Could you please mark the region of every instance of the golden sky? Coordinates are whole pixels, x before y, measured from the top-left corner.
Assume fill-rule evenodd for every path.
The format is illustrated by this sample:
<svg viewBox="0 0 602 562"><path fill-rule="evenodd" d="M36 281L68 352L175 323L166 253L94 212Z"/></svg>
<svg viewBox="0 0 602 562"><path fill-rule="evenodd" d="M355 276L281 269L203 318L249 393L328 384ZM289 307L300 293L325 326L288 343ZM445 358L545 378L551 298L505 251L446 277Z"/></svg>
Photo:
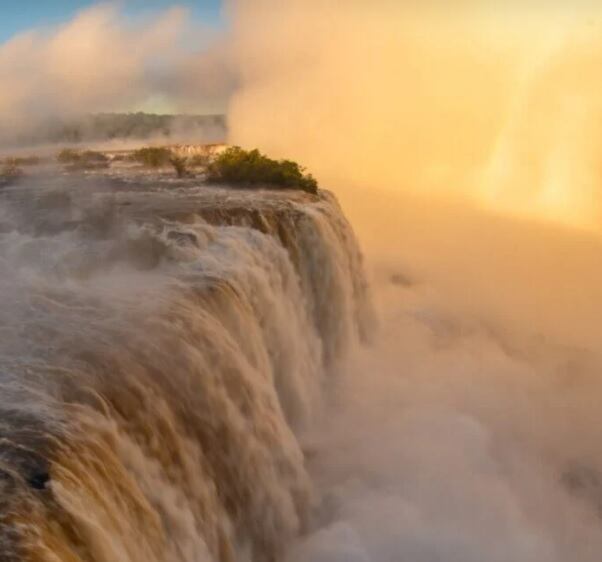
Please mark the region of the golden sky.
<svg viewBox="0 0 602 562"><path fill-rule="evenodd" d="M337 2L292 0L284 7L267 0L254 2L234 1L234 50L243 85L231 104L232 137L235 142L260 144L267 150L296 156L327 181L335 181L341 170L358 184L464 198L493 209L591 228L601 224L602 126L602 7L583 2L569 6L551 3L433 2L417 7L396 2L348 2L344 11Z"/></svg>

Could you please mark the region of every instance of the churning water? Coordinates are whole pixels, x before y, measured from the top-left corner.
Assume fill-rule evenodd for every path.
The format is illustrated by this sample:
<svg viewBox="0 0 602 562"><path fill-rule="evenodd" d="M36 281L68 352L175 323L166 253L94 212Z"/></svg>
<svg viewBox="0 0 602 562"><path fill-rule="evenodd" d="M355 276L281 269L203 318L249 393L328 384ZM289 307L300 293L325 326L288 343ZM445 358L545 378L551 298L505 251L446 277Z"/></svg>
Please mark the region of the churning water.
<svg viewBox="0 0 602 562"><path fill-rule="evenodd" d="M407 199L399 202L373 191L356 200L355 219L369 248L380 326L375 330L368 288L354 234L331 194L198 188L194 183L149 178L90 177L40 181L2 190L0 210L0 560L46 562L374 562L597 562L602 546L602 463L599 397L602 392L599 318L602 277L600 240L594 235Z"/></svg>
<svg viewBox="0 0 602 562"><path fill-rule="evenodd" d="M111 562L274 560L282 557L287 545L306 528L314 498L298 437L319 408L331 374L349 346L364 337L371 315L360 255L352 232L332 195L211 189L173 185L161 188L115 181L85 178L71 182L49 180L2 191L0 210L0 502L0 560Z"/></svg>

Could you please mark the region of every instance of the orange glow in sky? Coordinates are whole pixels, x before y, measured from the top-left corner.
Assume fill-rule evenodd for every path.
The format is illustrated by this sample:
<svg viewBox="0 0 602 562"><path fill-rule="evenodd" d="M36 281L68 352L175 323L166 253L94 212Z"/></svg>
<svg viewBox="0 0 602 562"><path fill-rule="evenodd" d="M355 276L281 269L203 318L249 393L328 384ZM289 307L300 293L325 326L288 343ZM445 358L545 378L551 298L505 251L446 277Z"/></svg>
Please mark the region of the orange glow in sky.
<svg viewBox="0 0 602 562"><path fill-rule="evenodd" d="M239 2L235 52L243 74L243 90L233 99L230 118L233 142L258 144L274 153L291 154L307 164L326 184L336 185L342 170L359 185L464 199L496 211L547 220L590 229L602 226L602 63L602 8L581 2L570 7L502 5L498 2L460 2L452 9L438 2L414 9L380 1L373 6L353 1L342 19L328 2L292 0L286 7L268 10L272 2L261 0L257 3ZM258 38L256 28L264 20L267 32Z"/></svg>

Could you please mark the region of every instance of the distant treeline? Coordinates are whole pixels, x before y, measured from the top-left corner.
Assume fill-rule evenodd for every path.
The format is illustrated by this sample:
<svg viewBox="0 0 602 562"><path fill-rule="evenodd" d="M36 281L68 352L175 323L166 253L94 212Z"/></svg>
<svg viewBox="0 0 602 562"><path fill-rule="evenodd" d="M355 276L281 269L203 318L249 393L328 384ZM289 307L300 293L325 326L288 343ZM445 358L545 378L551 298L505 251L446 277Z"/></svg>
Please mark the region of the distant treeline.
<svg viewBox="0 0 602 562"><path fill-rule="evenodd" d="M226 136L226 119L224 115L161 115L138 112L125 114L117 113L106 113L89 115L75 119L49 121L26 134L21 134L16 138L2 138L1 141L7 141L11 144L25 145L50 143L55 144L106 141L120 139L140 139L163 138L167 140L190 139L208 142L223 142Z"/></svg>

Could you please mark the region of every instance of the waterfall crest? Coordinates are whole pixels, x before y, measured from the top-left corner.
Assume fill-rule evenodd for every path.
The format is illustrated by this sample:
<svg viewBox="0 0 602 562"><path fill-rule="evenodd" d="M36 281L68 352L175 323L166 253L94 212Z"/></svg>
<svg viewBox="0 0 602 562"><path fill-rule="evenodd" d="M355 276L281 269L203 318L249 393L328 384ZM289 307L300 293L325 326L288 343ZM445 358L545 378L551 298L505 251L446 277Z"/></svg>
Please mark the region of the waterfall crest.
<svg viewBox="0 0 602 562"><path fill-rule="evenodd" d="M371 321L370 302L355 237L333 196L269 191L249 192L215 188L142 187L96 180L71 185L46 183L4 191L0 219L0 281L4 297L0 312L0 388L0 560L113 562L126 561L276 560L305 525L313 493L297 436L319 406L325 383L350 344L368 335Z"/></svg>

